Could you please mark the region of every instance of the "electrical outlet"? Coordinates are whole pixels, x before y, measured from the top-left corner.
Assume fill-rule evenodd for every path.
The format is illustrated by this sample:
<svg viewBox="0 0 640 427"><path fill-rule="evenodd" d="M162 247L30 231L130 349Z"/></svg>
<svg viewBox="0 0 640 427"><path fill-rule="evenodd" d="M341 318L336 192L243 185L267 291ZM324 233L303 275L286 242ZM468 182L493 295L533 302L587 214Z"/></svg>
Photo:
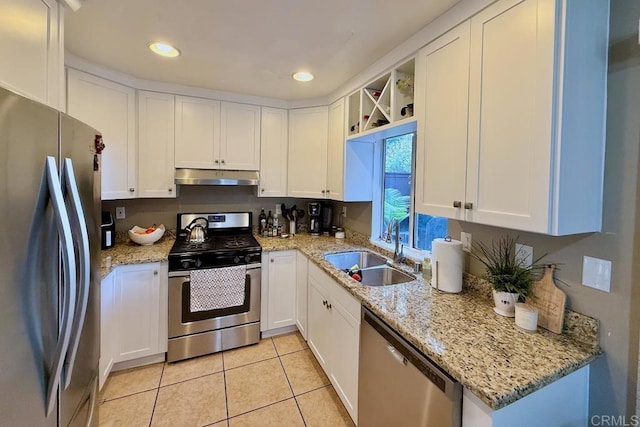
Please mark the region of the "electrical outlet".
<svg viewBox="0 0 640 427"><path fill-rule="evenodd" d="M471 233L461 232L461 239L463 251L467 252L471 252L472 244L472 235Z"/></svg>
<svg viewBox="0 0 640 427"><path fill-rule="evenodd" d="M520 263L524 267L530 267L533 263L533 247L526 245L516 243L515 248L515 260Z"/></svg>
<svg viewBox="0 0 640 427"><path fill-rule="evenodd" d="M125 207L116 207L116 219L125 219L126 217L125 211Z"/></svg>
<svg viewBox="0 0 640 427"><path fill-rule="evenodd" d="M343 206L342 211L342 215L345 219L347 216L347 206Z"/></svg>
<svg viewBox="0 0 640 427"><path fill-rule="evenodd" d="M585 256L584 255L583 262L582 284L605 292L610 292L610 285L612 270L612 265L611 261Z"/></svg>

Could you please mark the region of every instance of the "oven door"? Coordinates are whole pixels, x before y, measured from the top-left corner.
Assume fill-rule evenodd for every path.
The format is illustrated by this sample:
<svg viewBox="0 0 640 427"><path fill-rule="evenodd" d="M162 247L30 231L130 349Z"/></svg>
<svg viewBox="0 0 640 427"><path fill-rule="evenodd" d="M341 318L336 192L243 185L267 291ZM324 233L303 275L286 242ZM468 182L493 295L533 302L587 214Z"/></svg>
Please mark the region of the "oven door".
<svg viewBox="0 0 640 427"><path fill-rule="evenodd" d="M261 264L251 264L247 266L245 289L245 300L243 305L207 311L190 312L190 275L189 271L169 273L169 290L168 301L169 305L168 320L168 337L172 338L225 328L260 321L260 314Z"/></svg>

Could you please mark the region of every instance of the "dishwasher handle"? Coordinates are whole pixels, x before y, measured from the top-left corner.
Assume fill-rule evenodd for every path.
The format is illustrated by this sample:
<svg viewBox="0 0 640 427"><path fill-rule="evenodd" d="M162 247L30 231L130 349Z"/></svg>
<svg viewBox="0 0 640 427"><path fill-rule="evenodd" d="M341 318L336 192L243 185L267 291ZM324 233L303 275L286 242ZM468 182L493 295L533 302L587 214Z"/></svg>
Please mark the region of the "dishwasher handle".
<svg viewBox="0 0 640 427"><path fill-rule="evenodd" d="M387 344L386 348L387 350L397 362L406 366L408 362L406 358L394 347L391 344Z"/></svg>
<svg viewBox="0 0 640 427"><path fill-rule="evenodd" d="M363 306L363 319L367 323L379 333L387 342L387 349L393 356L397 360L402 363L410 363L416 367L420 372L450 398L454 400L461 399L462 391L461 384L450 376L420 352L367 308Z"/></svg>

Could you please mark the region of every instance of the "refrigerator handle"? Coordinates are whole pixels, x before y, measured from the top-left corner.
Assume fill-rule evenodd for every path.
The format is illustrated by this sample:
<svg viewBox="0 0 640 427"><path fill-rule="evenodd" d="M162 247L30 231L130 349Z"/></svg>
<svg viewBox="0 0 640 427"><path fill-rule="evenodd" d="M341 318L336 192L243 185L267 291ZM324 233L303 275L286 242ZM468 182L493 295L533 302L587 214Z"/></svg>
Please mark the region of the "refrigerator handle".
<svg viewBox="0 0 640 427"><path fill-rule="evenodd" d="M46 407L46 415L50 415L55 407L56 398L61 376L64 356L67 352L70 338L71 323L73 319L76 294L76 279L75 256L72 238L71 227L64 200L56 164L56 159L49 155L46 159L43 181L43 188L46 184L48 191L40 191L39 197L50 197L52 204L56 223L60 239L60 244L62 255L63 277L63 300L59 334L47 382Z"/></svg>
<svg viewBox="0 0 640 427"><path fill-rule="evenodd" d="M71 159L67 158L63 162L62 183L63 189L66 189L67 195L70 202L70 214L73 218L73 222L77 225L78 231L74 237L78 246L79 254L79 273L77 290L78 294L75 307L75 312L71 329L71 335L68 353L65 360L64 373L64 388L67 389L70 385L74 366L87 308L90 283L90 255L89 240L86 221L75 177L73 166ZM71 286L76 286L75 281Z"/></svg>

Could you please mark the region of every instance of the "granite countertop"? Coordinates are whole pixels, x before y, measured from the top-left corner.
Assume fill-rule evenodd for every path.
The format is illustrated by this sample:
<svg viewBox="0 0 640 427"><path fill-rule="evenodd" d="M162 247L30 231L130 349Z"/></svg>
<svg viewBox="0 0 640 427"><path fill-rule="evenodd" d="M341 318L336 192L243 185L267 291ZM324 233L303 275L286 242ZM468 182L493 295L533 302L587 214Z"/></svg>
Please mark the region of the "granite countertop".
<svg viewBox="0 0 640 427"><path fill-rule="evenodd" d="M265 252L296 249L300 251L410 342L493 409L497 410L590 363L602 353L597 342L598 322L594 319L568 310L566 318L564 334L557 335L542 329L532 334L519 330L512 319L494 314L489 288L474 276L465 275L465 285L461 294L447 294L436 291L419 276L413 281L392 286L370 287L360 284L323 259L323 254L353 250L372 250L368 239L350 232L347 240L330 237L312 237L303 233L289 239L256 237ZM102 278L118 265L165 261L175 239L174 234L169 231L153 246L140 246L122 238L114 248L102 251ZM390 257L390 252L375 248L375 252ZM111 256L111 268L106 268L106 258ZM401 265L402 269L411 273L409 266Z"/></svg>
<svg viewBox="0 0 640 427"><path fill-rule="evenodd" d="M172 230L167 230L162 237L152 245L146 246L139 245L129 240L125 233L118 233L116 236L116 243L113 248L106 249L101 251L101 278L106 277L116 266L121 265L148 263L158 262L167 260L169 252L175 240L175 235ZM107 261L107 257L111 257L109 266Z"/></svg>
<svg viewBox="0 0 640 427"><path fill-rule="evenodd" d="M493 409L497 410L590 363L602 353L597 343L598 323L595 319L569 311L566 317L564 334L557 335L540 328L538 333L527 333L517 328L513 319L497 315L493 310L490 291L482 281L470 275L465 275L465 286L460 294L447 294L436 291L419 275L415 281L391 286L375 287L363 286L322 258L326 253L350 250L371 250L368 240L340 240L329 237L313 237L306 235L297 235L292 239L265 238L257 237L265 252L294 249L299 250L393 328ZM403 265L402 269L411 273L411 268ZM389 256L389 252L374 250Z"/></svg>

